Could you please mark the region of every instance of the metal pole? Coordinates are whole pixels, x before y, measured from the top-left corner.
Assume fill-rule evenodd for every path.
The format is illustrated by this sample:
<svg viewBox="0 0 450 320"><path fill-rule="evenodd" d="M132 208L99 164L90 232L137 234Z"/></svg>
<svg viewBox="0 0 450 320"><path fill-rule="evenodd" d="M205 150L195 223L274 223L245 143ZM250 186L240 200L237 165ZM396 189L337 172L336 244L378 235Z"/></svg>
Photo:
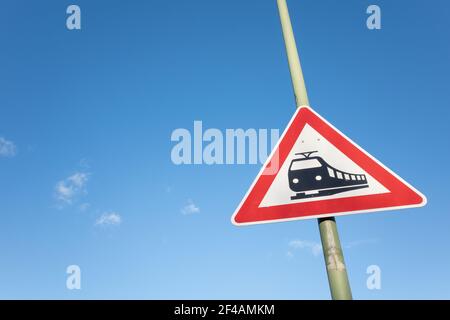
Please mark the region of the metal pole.
<svg viewBox="0 0 450 320"><path fill-rule="evenodd" d="M339 300L351 300L352 296L342 250L336 224L334 217L318 219L320 234L332 299ZM288 60L294 92L297 107L304 105L309 105L309 102L295 40L290 19L286 0L277 0L278 7Z"/></svg>
<svg viewBox="0 0 450 320"><path fill-rule="evenodd" d="M333 300L352 300L352 295L344 259L343 252L340 242L336 222L334 217L324 218L318 219L319 228L327 272L331 295Z"/></svg>
<svg viewBox="0 0 450 320"><path fill-rule="evenodd" d="M285 0L277 0L279 12L281 23L285 44L286 50L294 93L297 107L304 105L309 105L309 102L302 70L299 57L295 40L290 19L287 5Z"/></svg>

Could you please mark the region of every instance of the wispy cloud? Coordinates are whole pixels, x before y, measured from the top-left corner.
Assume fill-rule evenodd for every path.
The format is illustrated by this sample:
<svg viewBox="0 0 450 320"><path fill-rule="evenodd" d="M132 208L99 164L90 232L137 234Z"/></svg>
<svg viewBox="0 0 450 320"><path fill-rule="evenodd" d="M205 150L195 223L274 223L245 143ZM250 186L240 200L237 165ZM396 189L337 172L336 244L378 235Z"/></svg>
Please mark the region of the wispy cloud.
<svg viewBox="0 0 450 320"><path fill-rule="evenodd" d="M86 158L82 158L79 162L79 167L85 170L88 170L90 167L89 160Z"/></svg>
<svg viewBox="0 0 450 320"><path fill-rule="evenodd" d="M349 242L344 244L343 247L349 249L365 245L374 244L378 243L378 239L360 239L362 240L357 240Z"/></svg>
<svg viewBox="0 0 450 320"><path fill-rule="evenodd" d="M6 140L5 138L1 137L0 138L0 157L12 157L16 155L17 151L17 149L15 145L12 141Z"/></svg>
<svg viewBox="0 0 450 320"><path fill-rule="evenodd" d="M293 250L297 249L302 250L306 250L310 252L313 256L318 256L320 255L322 251L322 247L320 243L312 241L304 240L293 240L289 242L288 246ZM288 257L292 258L293 256L292 250L288 252Z"/></svg>
<svg viewBox="0 0 450 320"><path fill-rule="evenodd" d="M91 206L90 203L83 203L79 205L79 210L83 212L88 210L90 207Z"/></svg>
<svg viewBox="0 0 450 320"><path fill-rule="evenodd" d="M292 259L294 256L294 255L291 251L287 251L286 256L288 259Z"/></svg>
<svg viewBox="0 0 450 320"><path fill-rule="evenodd" d="M187 202L187 204L182 208L181 209L181 213L184 215L188 215L198 213L200 212L200 208L194 204L194 203L190 198Z"/></svg>
<svg viewBox="0 0 450 320"><path fill-rule="evenodd" d="M117 226L121 224L122 222L122 220L121 215L115 212L105 212L96 220L95 225L98 226Z"/></svg>
<svg viewBox="0 0 450 320"><path fill-rule="evenodd" d="M321 243L313 241L305 240L296 240L289 241L288 246L289 248L286 254L287 258L292 259L295 255L295 250L305 250L311 253L315 257L319 256L322 252L322 247ZM364 239L360 240L357 240L346 243L341 246L345 249L352 249L356 247L363 246L371 244L376 244L378 241L378 239Z"/></svg>
<svg viewBox="0 0 450 320"><path fill-rule="evenodd" d="M89 179L89 174L82 172L77 172L65 179L58 182L55 187L55 198L59 201L60 205L68 205L72 204L75 198L82 194L86 194L86 185Z"/></svg>

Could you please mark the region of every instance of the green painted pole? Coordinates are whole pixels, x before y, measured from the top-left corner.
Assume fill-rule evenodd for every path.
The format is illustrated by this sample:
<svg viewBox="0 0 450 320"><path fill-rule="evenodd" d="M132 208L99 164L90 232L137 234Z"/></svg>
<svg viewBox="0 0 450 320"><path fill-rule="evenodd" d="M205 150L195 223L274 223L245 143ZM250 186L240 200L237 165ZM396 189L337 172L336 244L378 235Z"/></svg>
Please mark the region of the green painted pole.
<svg viewBox="0 0 450 320"><path fill-rule="evenodd" d="M352 300L352 295L344 259L343 252L340 242L336 222L334 217L330 217L328 218L324 218L318 219L320 234L327 272L331 295L333 300Z"/></svg>
<svg viewBox="0 0 450 320"><path fill-rule="evenodd" d="M334 217L318 219L319 228L328 278L332 299L337 300L351 300L352 296L346 268L343 255L343 251L340 242L336 224ZM288 11L286 0L277 0L283 35L285 43L289 66L296 103L296 107L309 104L306 88L296 44Z"/></svg>
<svg viewBox="0 0 450 320"><path fill-rule="evenodd" d="M287 5L286 0L277 0L278 7L286 50L294 93L296 102L296 107L304 105L308 105L309 107L309 102L304 79L297 48L293 32L290 18Z"/></svg>

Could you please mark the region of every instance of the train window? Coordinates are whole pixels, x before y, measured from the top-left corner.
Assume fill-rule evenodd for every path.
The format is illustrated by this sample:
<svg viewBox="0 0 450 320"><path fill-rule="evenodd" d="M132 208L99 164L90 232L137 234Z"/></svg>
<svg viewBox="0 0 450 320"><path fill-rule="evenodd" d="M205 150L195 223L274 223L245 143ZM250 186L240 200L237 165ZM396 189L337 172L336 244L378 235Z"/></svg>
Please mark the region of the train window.
<svg viewBox="0 0 450 320"><path fill-rule="evenodd" d="M339 179L343 179L343 176L341 172L337 171L337 178Z"/></svg>
<svg viewBox="0 0 450 320"><path fill-rule="evenodd" d="M361 176L359 174L357 177L357 180L361 180Z"/></svg>
<svg viewBox="0 0 450 320"><path fill-rule="evenodd" d="M322 166L320 162L316 159L298 159L300 160L295 160L292 162L290 170L301 170L306 169L317 168Z"/></svg>
<svg viewBox="0 0 450 320"><path fill-rule="evenodd" d="M366 180L366 179L365 175L362 175L361 178L362 180Z"/></svg>
<svg viewBox="0 0 450 320"><path fill-rule="evenodd" d="M334 170L332 168L328 167L327 169L328 169L329 176L334 178L335 176Z"/></svg>
<svg viewBox="0 0 450 320"><path fill-rule="evenodd" d="M350 180L350 178L349 174L344 174L345 180Z"/></svg>
<svg viewBox="0 0 450 320"><path fill-rule="evenodd" d="M351 175L351 180L356 180L356 179L355 175Z"/></svg>

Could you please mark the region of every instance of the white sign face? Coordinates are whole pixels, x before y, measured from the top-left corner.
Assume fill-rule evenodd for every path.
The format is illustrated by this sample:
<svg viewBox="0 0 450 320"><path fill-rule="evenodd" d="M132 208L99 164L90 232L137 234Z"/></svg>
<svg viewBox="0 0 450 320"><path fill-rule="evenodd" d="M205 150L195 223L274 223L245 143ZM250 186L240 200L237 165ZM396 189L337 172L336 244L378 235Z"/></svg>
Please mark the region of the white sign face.
<svg viewBox="0 0 450 320"><path fill-rule="evenodd" d="M306 202L362 195L385 193L390 192L386 188L328 141L314 129L310 125L306 124L290 153L281 167L277 175L259 206L266 207L299 202ZM309 182L310 188L305 193L305 197L297 197L295 200L290 198L296 194L290 189L289 172L293 175L294 171L298 171L298 176L291 179L299 179L298 184L300 184L302 179L302 173L311 172L315 172L318 174L310 177L314 180ZM321 174L322 163L321 158L327 165L328 163L326 175ZM347 185L354 185L354 189L346 187ZM309 155L309 158L304 157L310 152L314 152ZM329 180L337 180L331 185ZM322 196L320 194L321 190L329 192L324 192ZM365 176L364 180L361 179Z"/></svg>

